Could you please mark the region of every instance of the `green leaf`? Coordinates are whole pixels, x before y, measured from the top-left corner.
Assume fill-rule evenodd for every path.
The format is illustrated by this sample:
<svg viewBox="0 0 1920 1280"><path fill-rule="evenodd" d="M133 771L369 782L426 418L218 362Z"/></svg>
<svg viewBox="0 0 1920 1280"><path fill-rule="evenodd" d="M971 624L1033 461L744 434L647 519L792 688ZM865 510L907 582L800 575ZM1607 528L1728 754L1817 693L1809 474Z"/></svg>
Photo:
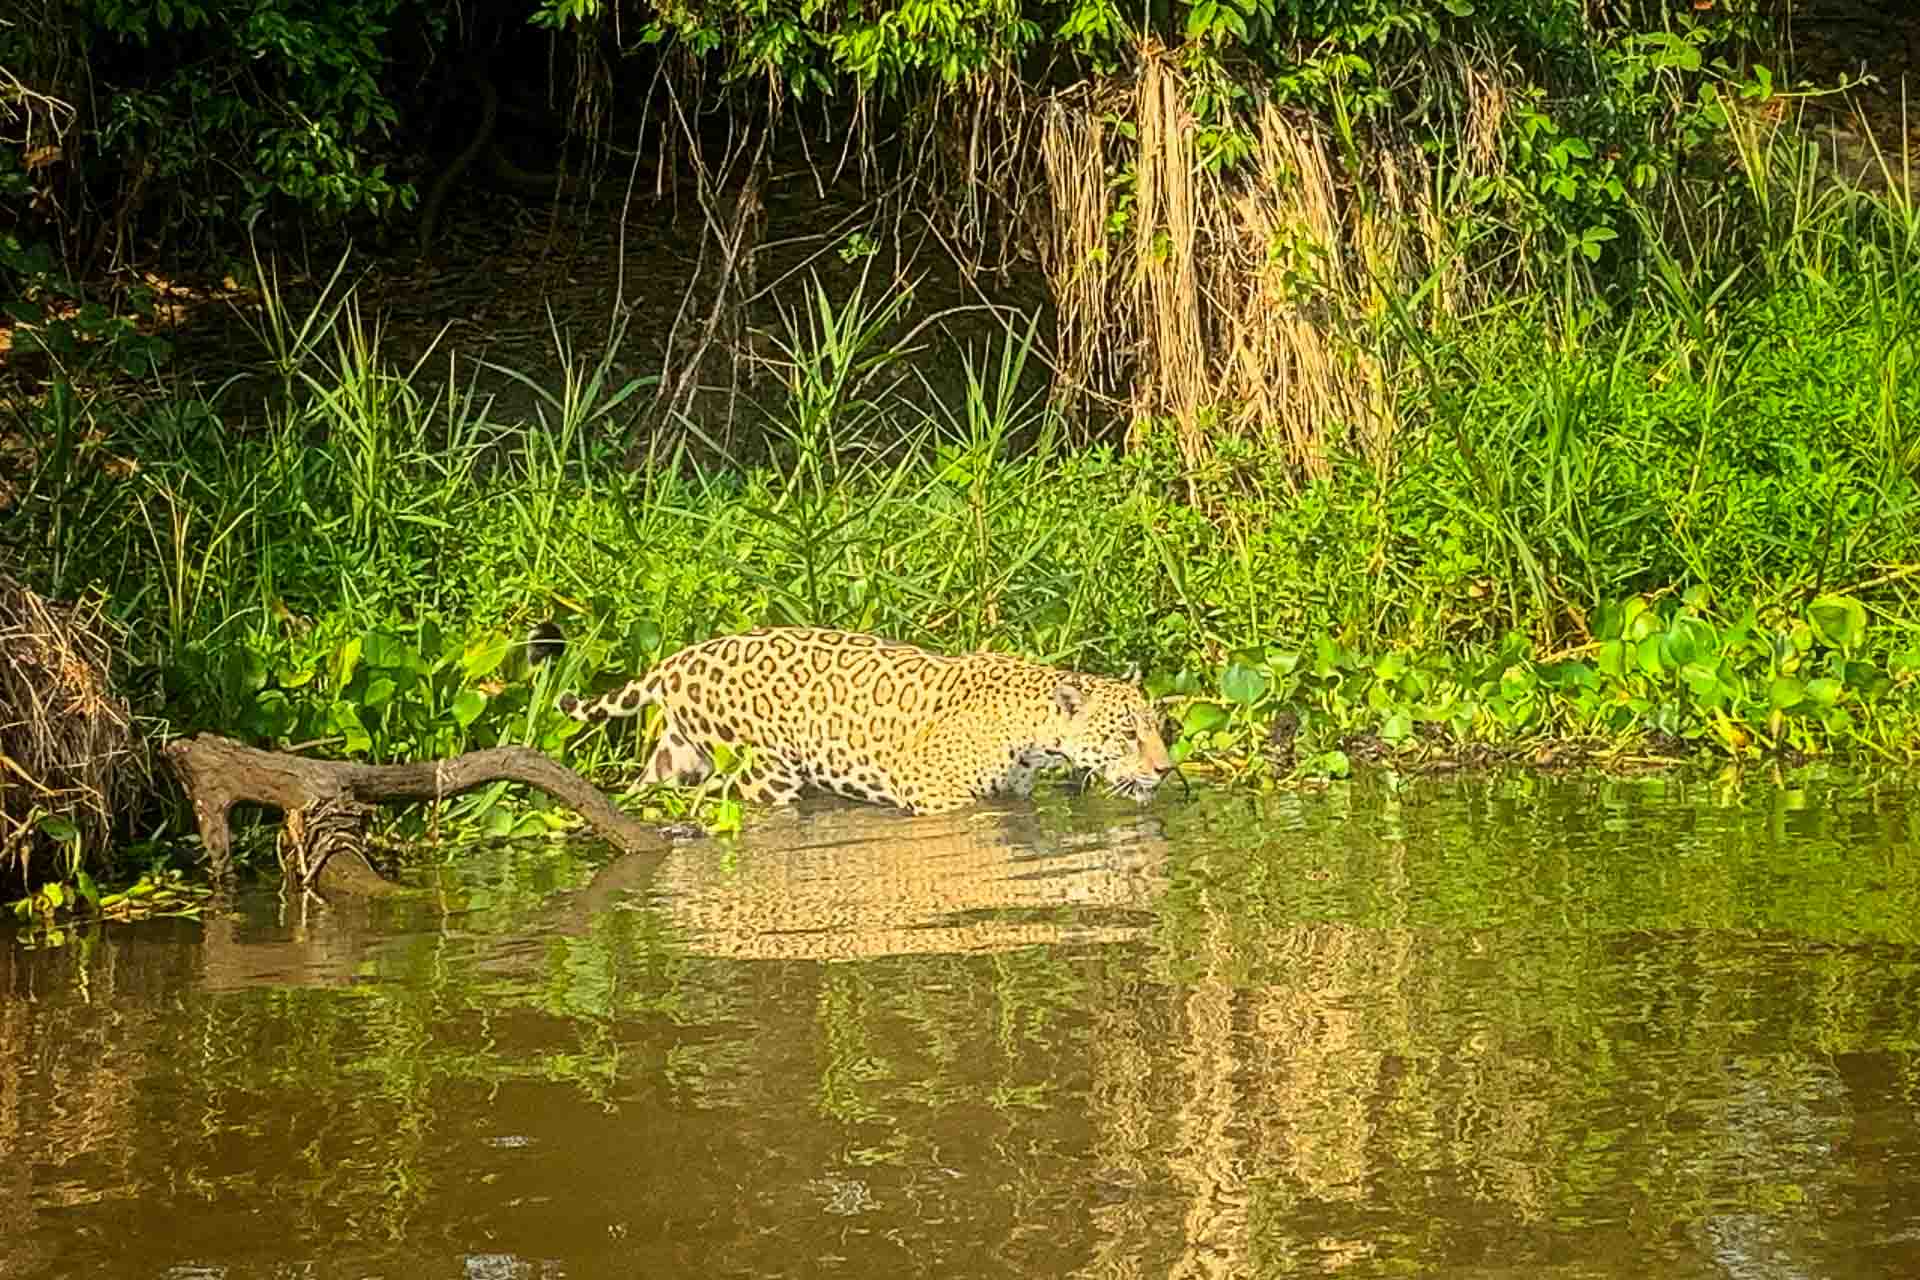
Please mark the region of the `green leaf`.
<svg viewBox="0 0 1920 1280"><path fill-rule="evenodd" d="M1650 676L1658 678L1665 674L1661 654L1663 635L1653 634L1646 637L1639 642L1636 655L1641 669Z"/></svg>
<svg viewBox="0 0 1920 1280"><path fill-rule="evenodd" d="M1699 655L1692 635L1684 627L1677 627L1663 634L1660 640L1660 656L1668 667L1684 667L1696 661Z"/></svg>
<svg viewBox="0 0 1920 1280"><path fill-rule="evenodd" d="M283 689L291 690L300 688L313 681L319 673L318 664L284 668L276 672L276 680Z"/></svg>
<svg viewBox="0 0 1920 1280"><path fill-rule="evenodd" d="M387 676L376 676L369 681L363 701L367 708L377 708L388 702L392 697L396 687L395 681Z"/></svg>
<svg viewBox="0 0 1920 1280"><path fill-rule="evenodd" d="M1883 696L1893 688L1892 680L1871 663L1856 660L1845 662L1841 675L1848 687L1862 698L1873 699Z"/></svg>
<svg viewBox="0 0 1920 1280"><path fill-rule="evenodd" d="M262 656L250 649L242 648L229 651L224 667L224 681L228 696L237 702L256 693L265 686L269 673L268 665Z"/></svg>
<svg viewBox="0 0 1920 1280"><path fill-rule="evenodd" d="M1802 704L1806 699L1807 693L1805 684L1797 678L1786 676L1774 678L1769 690L1769 702L1772 707L1779 710L1790 710Z"/></svg>
<svg viewBox="0 0 1920 1280"><path fill-rule="evenodd" d="M1806 682L1805 691L1808 700L1822 707L1832 707L1838 702L1842 694L1844 686L1836 679L1821 677Z"/></svg>
<svg viewBox="0 0 1920 1280"><path fill-rule="evenodd" d="M1235 661L1228 666L1221 679L1221 693L1227 699L1242 706L1251 706L1263 696L1269 685L1267 674L1258 668Z"/></svg>
<svg viewBox="0 0 1920 1280"><path fill-rule="evenodd" d="M1583 662L1575 660L1540 665L1538 672L1541 682L1550 687L1564 689L1583 689L1594 690L1600 687L1599 675L1594 668ZM1615 641L1616 652L1619 647Z"/></svg>
<svg viewBox="0 0 1920 1280"><path fill-rule="evenodd" d="M367 633L362 642L362 657L368 666L386 669L411 669L417 664L417 656L408 644L384 630L376 629Z"/></svg>
<svg viewBox="0 0 1920 1280"><path fill-rule="evenodd" d="M39 830L50 839L62 844L76 844L80 838L80 831L77 825L68 818L60 815L48 815L40 820L38 824Z"/></svg>
<svg viewBox="0 0 1920 1280"><path fill-rule="evenodd" d="M248 726L251 732L262 738L281 738L292 729L295 718L291 703L283 691L276 689L264 689L255 695Z"/></svg>
<svg viewBox="0 0 1920 1280"><path fill-rule="evenodd" d="M96 883L86 870L78 869L75 873L75 884L80 896L84 899L97 911L99 908L101 896Z"/></svg>
<svg viewBox="0 0 1920 1280"><path fill-rule="evenodd" d="M456 695L452 702L451 710L455 720L464 729L470 727L483 711L487 703L487 696L479 690L465 689Z"/></svg>
<svg viewBox="0 0 1920 1280"><path fill-rule="evenodd" d="M1810 602L1807 611L1807 621L1821 642L1832 648L1850 650L1858 648L1865 640L1867 624L1866 610L1858 601L1843 595L1823 595Z"/></svg>
<svg viewBox="0 0 1920 1280"><path fill-rule="evenodd" d="M1214 731L1229 723L1229 713L1222 707L1212 702L1193 702L1187 709L1182 719L1182 731L1189 734Z"/></svg>
<svg viewBox="0 0 1920 1280"><path fill-rule="evenodd" d="M468 642L464 647L461 658L461 668L467 679L475 679L489 674L498 669L514 646L509 640L497 635L487 635Z"/></svg>
<svg viewBox="0 0 1920 1280"><path fill-rule="evenodd" d="M1716 705L1723 700L1721 684L1715 667L1701 662L1690 662L1681 667L1681 677L1697 700L1710 705Z"/></svg>
<svg viewBox="0 0 1920 1280"><path fill-rule="evenodd" d="M1406 741L1412 734L1412 718L1408 712L1401 710L1393 713L1385 720L1380 731L1381 738L1389 743L1398 744Z"/></svg>
<svg viewBox="0 0 1920 1280"><path fill-rule="evenodd" d="M351 702L337 701L329 708L329 717L332 727L345 739L344 746L348 753L365 753L372 748L372 739L359 718L358 710Z"/></svg>

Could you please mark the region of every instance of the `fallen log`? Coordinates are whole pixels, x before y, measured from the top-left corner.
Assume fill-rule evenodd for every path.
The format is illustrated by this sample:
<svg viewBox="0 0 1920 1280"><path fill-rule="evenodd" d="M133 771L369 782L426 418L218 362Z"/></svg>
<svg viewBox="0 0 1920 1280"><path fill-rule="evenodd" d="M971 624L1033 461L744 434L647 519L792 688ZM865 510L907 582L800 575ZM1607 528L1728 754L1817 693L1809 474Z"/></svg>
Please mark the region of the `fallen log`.
<svg viewBox="0 0 1920 1280"><path fill-rule="evenodd" d="M169 743L162 753L192 802L213 878L226 880L231 874L230 814L236 804L251 803L281 810L285 816L281 839L282 857L303 885L316 882L335 852L357 852L365 819L378 804L400 800L438 800L485 783L507 780L534 787L575 809L598 834L629 853L665 848L666 835L622 812L585 779L529 747L499 747L466 753L447 760L391 765L322 760L252 748L225 737L205 734ZM366 890L370 866L364 872L339 867L327 875L343 887Z"/></svg>

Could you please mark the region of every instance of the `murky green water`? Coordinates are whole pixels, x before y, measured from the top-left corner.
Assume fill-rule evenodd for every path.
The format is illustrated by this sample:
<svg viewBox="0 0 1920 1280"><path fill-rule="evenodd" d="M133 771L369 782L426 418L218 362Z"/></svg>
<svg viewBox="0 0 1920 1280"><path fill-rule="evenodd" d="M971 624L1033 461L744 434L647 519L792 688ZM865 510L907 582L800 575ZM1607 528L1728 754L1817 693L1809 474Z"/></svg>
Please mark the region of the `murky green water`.
<svg viewBox="0 0 1920 1280"><path fill-rule="evenodd" d="M84 948L31 952L0 943L0 1277L1241 1276L1920 1277L1920 792L1518 779L1391 788L1378 782L1301 796L1164 798L1147 812L1091 800L925 821L839 809L778 822L730 853L709 843L598 871L591 847L523 846L471 854L422 901L299 912L261 894L217 922L111 929Z"/></svg>

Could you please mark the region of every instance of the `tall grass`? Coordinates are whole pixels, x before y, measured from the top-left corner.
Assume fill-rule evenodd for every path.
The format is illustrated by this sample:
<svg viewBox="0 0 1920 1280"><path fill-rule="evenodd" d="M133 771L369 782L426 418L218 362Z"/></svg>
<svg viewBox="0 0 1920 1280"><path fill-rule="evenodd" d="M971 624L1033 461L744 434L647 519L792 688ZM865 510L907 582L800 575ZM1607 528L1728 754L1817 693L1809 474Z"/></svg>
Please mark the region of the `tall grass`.
<svg viewBox="0 0 1920 1280"><path fill-rule="evenodd" d="M1237 655L1326 642L1383 651L1506 654L1516 633L1543 653L1578 653L1603 639L1597 619L1633 596L1796 625L1809 601L1841 593L1871 612L1883 657L1913 637L1920 528L1915 224L1910 197L1830 189L1808 179L1808 153L1754 133L1724 202L1640 212L1646 280L1632 306L1595 294L1576 270L1517 298L1480 289L1461 236L1444 232L1454 178L1410 169L1361 218L1369 253L1336 264L1303 246L1295 264L1317 280L1304 294L1244 295L1235 346L1197 352L1240 360L1238 411L1279 414L1271 431L1197 440L1172 414L1139 416L1130 448L1076 447L1056 405L1020 391L1041 345L1038 322L1010 330L990 351L960 353L962 396L926 411L887 381L926 357L899 333L909 300L903 292L810 293L781 343L789 396L767 424L767 462L744 468L687 443L635 473L613 465L636 382L616 379L621 331L578 351L556 327L557 382L500 369L536 394L532 421L498 422L448 351L399 366L356 293L331 287L301 316L272 296L260 332L273 387L263 407L235 402L236 387L123 412L59 389L39 410L55 463L28 498L47 552L37 568L64 589L96 582L134 639L146 710L178 732L207 726L326 749L405 757L509 737L555 746L568 728L542 717L510 654L528 622L559 615L578 641L553 681L637 668L685 641L769 621L862 627L951 649L1008 648L1095 669L1213 674ZM1268 231L1321 216L1276 190L1242 209ZM1323 145L1276 118L1266 143L1302 167ZM1210 267L1152 262L1164 299L1194 301L1179 273ZM1390 238L1391 198L1413 201L1420 245ZM1337 278L1348 301L1324 331L1307 304ZM1340 401L1320 419L1285 417L1316 394ZM1363 412L1384 431L1335 431Z"/></svg>

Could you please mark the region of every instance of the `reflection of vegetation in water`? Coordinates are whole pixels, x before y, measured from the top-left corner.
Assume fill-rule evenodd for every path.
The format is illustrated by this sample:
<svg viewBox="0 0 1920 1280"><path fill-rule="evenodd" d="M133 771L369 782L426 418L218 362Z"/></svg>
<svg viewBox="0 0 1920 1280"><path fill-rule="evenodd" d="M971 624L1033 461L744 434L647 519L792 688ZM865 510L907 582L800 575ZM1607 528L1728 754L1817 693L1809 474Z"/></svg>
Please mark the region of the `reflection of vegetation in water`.
<svg viewBox="0 0 1920 1280"><path fill-rule="evenodd" d="M136 1155L119 1193L134 1215L255 1208L296 1240L324 1239L347 1223L365 1240L415 1241L484 1221L527 1252L612 1264L624 1256L595 1231L540 1235L525 1217L534 1186L585 1217L675 1223L695 1241L733 1221L753 1224L747 1256L771 1266L810 1242L823 1213L938 1257L968 1249L1049 1275L1122 1262L1154 1273L1209 1257L1263 1275L1345 1266L1361 1275L1506 1249L1521 1266L1574 1246L1623 1277L1696 1253L1793 1250L1878 1212L1857 1199L1863 1179L1898 1180L1920 1136L1920 973L1911 956L1920 883L1905 796L1816 782L1804 794L1671 780L1545 780L1523 777L1478 784L1358 785L1260 799L1220 795L1166 810L1167 879L1149 940L952 954L859 954L833 962L705 956L671 893L567 916L569 898L519 891L539 864L520 847L474 869L497 905L433 919L418 902L388 904L398 931L368 934L344 989L253 989L151 996L132 978L165 952L92 953L92 1007L50 1002L75 976L57 953L17 953L9 991L33 986L41 1002L0 1001L8 1053L114 1063L127 1097L165 1106L92 1112ZM0 1146L58 1128L46 1076L26 1073L26 1128L0 1126ZM219 962L229 986L246 972L244 948ZM747 835L738 862L783 855Z"/></svg>
<svg viewBox="0 0 1920 1280"><path fill-rule="evenodd" d="M1359 811L1383 836L1348 847L1300 835L1301 815L1340 807L1340 801L1278 800L1239 836L1215 827L1210 854L1175 877L1167 909L1173 970L1199 987L1224 970L1240 983L1261 1051L1244 1104L1253 1136L1245 1159L1275 1178L1283 1217L1287 1190L1321 1202L1386 1191L1405 1207L1427 1198L1417 1185L1378 1186L1393 1170L1450 1169L1497 1211L1526 1223L1581 1214L1639 1185L1633 1214L1661 1227L1694 1221L1728 1194L1812 1221L1821 1199L1804 1181L1827 1161L1773 1153L1792 1176L1750 1176L1750 1145L1781 1142L1744 1103L1758 1071L1784 1106L1837 1120L1826 1058L1838 1052L1896 1053L1911 1071L1920 1022L1913 969L1861 944L1911 944L1920 891L1910 835L1863 803L1840 814L1785 791L1720 793L1667 780L1572 786L1516 778L1441 810L1370 795ZM1648 827L1639 798L1677 792L1671 828ZM1867 856L1850 836L1862 826L1879 829ZM1601 814L1590 830L1568 823Z"/></svg>

